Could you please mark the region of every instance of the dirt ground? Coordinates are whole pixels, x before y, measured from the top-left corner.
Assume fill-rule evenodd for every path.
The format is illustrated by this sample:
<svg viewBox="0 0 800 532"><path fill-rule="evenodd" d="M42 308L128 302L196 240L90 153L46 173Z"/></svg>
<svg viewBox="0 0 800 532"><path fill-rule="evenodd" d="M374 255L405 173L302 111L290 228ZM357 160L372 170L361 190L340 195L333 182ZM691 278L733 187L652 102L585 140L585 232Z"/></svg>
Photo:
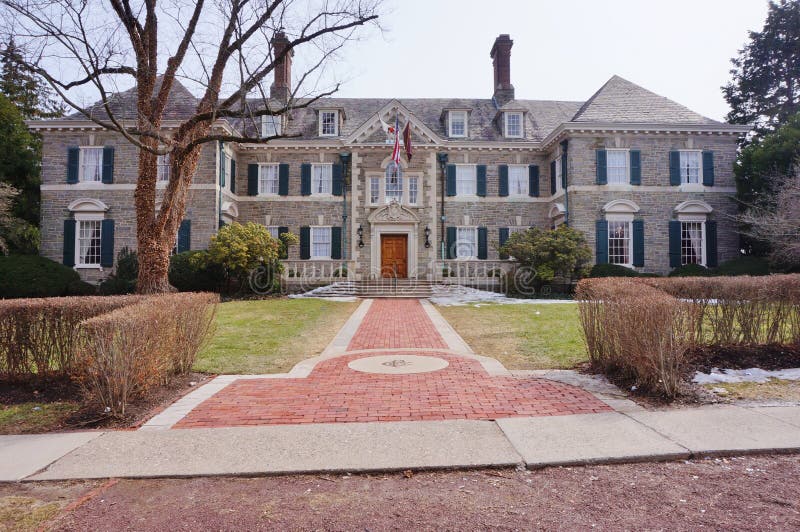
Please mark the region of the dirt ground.
<svg viewBox="0 0 800 532"><path fill-rule="evenodd" d="M708 459L684 462L555 468L536 471L491 470L374 475L317 475L253 478L212 478L9 484L0 485L0 517L10 497L15 497L19 527L6 515L7 522L0 521L0 529L87 530L234 530L309 529L337 530L438 529L642 529L783 530L800 528L800 455ZM59 513L39 511L40 519L23 522L19 508L44 508L57 503Z"/></svg>

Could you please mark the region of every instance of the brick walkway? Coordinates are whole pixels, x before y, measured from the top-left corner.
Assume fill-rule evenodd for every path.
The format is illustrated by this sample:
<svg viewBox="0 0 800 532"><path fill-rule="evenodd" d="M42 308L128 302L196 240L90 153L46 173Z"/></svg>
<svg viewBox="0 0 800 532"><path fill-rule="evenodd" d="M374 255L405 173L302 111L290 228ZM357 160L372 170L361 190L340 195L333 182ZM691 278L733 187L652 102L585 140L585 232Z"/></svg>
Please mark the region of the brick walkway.
<svg viewBox="0 0 800 532"><path fill-rule="evenodd" d="M605 412L613 410L589 393L575 387L545 379L489 376L477 360L444 352L426 351L418 354L443 358L450 363L445 369L428 373L397 375L385 375L357 372L347 366L354 359L392 353L391 348L446 349L445 343L417 300L375 300L349 345L349 352L370 349L387 350L346 355L319 362L307 378L238 379L195 408L174 427L184 428L277 424L464 419L491 419L520 416L543 416Z"/></svg>

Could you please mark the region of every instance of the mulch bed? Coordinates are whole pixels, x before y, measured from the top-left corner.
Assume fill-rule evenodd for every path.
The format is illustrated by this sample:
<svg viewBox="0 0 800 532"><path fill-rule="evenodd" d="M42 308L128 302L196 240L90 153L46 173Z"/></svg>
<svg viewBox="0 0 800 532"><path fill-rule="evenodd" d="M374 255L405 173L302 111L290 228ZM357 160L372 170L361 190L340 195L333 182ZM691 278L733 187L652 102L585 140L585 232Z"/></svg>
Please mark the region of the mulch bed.
<svg viewBox="0 0 800 532"><path fill-rule="evenodd" d="M713 368L737 369L760 368L766 370L774 370L794 368L800 368L800 347L781 345L740 346L712 346L698 347L689 353L692 374L696 371L707 373Z"/></svg>

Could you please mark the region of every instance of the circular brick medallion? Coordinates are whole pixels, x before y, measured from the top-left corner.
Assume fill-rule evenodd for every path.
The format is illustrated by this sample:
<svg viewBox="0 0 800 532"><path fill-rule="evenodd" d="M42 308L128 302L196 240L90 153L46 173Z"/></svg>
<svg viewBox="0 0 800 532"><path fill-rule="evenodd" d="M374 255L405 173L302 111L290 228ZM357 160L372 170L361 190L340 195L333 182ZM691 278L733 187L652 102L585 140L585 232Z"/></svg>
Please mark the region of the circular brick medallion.
<svg viewBox="0 0 800 532"><path fill-rule="evenodd" d="M436 371L446 368L449 364L446 360L437 357L400 354L393 354L360 358L349 362L348 367L356 371L368 373L397 375L404 374L424 373Z"/></svg>

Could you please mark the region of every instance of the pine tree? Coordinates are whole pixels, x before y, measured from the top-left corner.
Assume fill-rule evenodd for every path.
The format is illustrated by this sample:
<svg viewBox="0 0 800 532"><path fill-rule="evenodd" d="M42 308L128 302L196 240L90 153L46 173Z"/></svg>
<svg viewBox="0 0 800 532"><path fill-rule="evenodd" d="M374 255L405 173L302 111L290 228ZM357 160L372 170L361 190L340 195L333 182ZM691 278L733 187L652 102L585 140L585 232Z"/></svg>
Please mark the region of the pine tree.
<svg viewBox="0 0 800 532"><path fill-rule="evenodd" d="M57 118L65 115L65 108L63 104L55 99L51 91L44 81L38 76L26 69L22 51L15 43L12 36L2 53L2 72L0 76L0 91L13 103L17 106L25 119L38 119Z"/></svg>

